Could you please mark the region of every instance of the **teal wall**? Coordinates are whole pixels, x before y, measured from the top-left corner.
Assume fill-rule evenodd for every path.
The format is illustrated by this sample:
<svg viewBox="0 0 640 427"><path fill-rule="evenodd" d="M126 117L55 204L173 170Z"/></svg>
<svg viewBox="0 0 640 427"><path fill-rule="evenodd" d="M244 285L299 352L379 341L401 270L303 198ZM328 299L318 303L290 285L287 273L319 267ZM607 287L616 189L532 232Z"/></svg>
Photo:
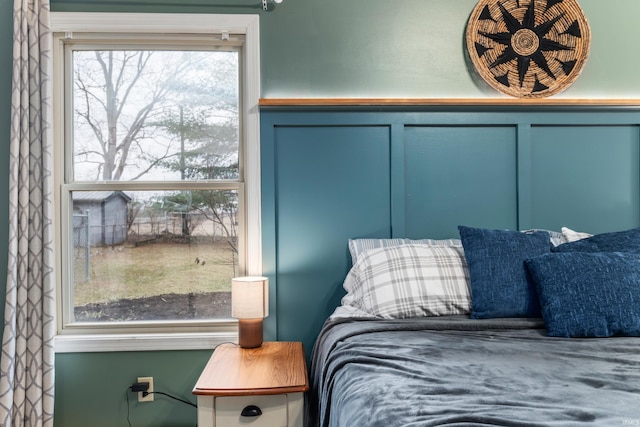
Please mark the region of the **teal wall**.
<svg viewBox="0 0 640 427"><path fill-rule="evenodd" d="M476 97L495 96L467 70L462 42L466 20L476 2L472 0L286 0L273 12L264 13L258 9L212 7L213 0L51 0L53 11L189 12L194 13L261 13L262 96L267 98L282 97ZM184 351L180 352L141 352L70 354L59 354L56 359L56 427L94 427L126 425L126 404L124 391L137 375L154 375L157 389L187 397L211 351ZM640 40L640 29L634 20L640 13L640 3L636 0L581 0L581 4L592 26L592 45L591 56L581 76L571 88L561 95L568 97L640 98L640 84L636 77L640 64L640 56L633 51L633 42ZM8 154L11 64L11 20L12 0L0 0L0 95L0 170L8 170ZM154 404L131 404L131 418L133 426L194 426L196 417L193 409L159 398ZM282 298L274 316L295 319L298 314L287 317L297 295L293 279L291 289L281 286L277 291ZM284 326L283 338L305 335L306 343L312 342L315 326ZM7 211L0 210L0 241L7 241ZM7 198L8 176L0 173L0 197ZM255 4L257 0L216 0L221 3ZM7 246L0 245L0 260L6 259ZM0 261L0 277L6 277L6 264ZM374 142L379 136L375 130L370 130ZM324 302L335 302L336 296L331 295ZM376 205L375 195L370 195L370 204ZM284 255L292 249L283 247Z"/></svg>
<svg viewBox="0 0 640 427"><path fill-rule="evenodd" d="M262 45L262 97L474 97L493 96L494 92L468 72L463 43L466 22L477 0L285 0L274 12L264 13L259 9L239 8L214 8L210 4L258 4L259 0L51 0L53 11L99 11L208 12L261 13ZM634 54L631 47L640 34L636 18L640 12L640 3L636 0L579 0L590 23L592 34L591 55L580 77L561 97L640 98L640 84L635 76L640 66L640 55Z"/></svg>
<svg viewBox="0 0 640 427"><path fill-rule="evenodd" d="M263 57L264 97L473 97L492 96L493 92L477 82L467 70L463 45L466 21L477 0L297 0L285 1L280 11L264 20ZM578 80L561 97L640 97L640 86L636 71L640 62L640 56L627 53L629 41L637 41L640 33L636 18L640 12L640 2L633 0L579 0L592 29L592 46L590 58Z"/></svg>

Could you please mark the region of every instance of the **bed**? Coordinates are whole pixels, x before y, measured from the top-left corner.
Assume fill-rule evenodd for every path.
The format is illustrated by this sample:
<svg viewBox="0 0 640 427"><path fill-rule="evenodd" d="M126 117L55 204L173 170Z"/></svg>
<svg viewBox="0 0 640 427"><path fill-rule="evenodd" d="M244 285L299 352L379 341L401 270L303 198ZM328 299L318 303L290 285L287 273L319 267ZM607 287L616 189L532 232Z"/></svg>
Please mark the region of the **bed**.
<svg viewBox="0 0 640 427"><path fill-rule="evenodd" d="M348 242L354 264L343 284L347 293L340 305L324 325L314 347L311 360L311 390L308 397L308 423L312 426L462 426L485 425L512 426L611 426L640 425L640 228L592 236L566 229L564 233L533 230L526 232L460 227L460 240L434 241L409 241L405 239L355 240Z"/></svg>

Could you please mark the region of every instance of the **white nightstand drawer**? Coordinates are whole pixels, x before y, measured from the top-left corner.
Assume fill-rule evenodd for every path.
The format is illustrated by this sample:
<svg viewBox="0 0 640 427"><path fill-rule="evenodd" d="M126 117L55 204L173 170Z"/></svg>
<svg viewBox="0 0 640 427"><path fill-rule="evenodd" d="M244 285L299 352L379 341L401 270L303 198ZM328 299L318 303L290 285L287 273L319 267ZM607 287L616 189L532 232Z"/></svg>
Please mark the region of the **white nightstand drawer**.
<svg viewBox="0 0 640 427"><path fill-rule="evenodd" d="M309 388L304 349L301 342L265 342L260 348L244 348L231 344L223 344L214 351L196 384L193 393L197 395L198 427L304 427L304 394ZM249 406L259 408L260 416L241 416L242 411Z"/></svg>
<svg viewBox="0 0 640 427"><path fill-rule="evenodd" d="M215 426L228 427L244 427L248 426L253 427L288 427L287 420L287 396L283 394L278 395L269 395L239 396L231 397L227 396L215 398ZM241 416L242 410L252 405L258 407L262 414L254 417L246 416Z"/></svg>

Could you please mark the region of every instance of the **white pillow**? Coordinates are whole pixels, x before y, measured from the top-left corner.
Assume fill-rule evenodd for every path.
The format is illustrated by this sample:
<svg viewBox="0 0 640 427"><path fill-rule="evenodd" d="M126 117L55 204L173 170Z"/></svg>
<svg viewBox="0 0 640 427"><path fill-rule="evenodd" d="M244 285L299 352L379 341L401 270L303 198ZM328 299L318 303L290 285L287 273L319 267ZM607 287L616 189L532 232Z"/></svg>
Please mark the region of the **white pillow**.
<svg viewBox="0 0 640 427"><path fill-rule="evenodd" d="M460 314L465 314L471 312L471 300L469 288L469 273L462 247L450 246L431 246L416 244L407 244L372 249L362 253L345 279L344 287L348 294L342 299L342 304L377 317L391 319Z"/></svg>
<svg viewBox="0 0 640 427"><path fill-rule="evenodd" d="M580 240L586 238L591 237L594 235L588 233L575 231L566 227L561 227L561 231L567 243L568 242L572 242Z"/></svg>

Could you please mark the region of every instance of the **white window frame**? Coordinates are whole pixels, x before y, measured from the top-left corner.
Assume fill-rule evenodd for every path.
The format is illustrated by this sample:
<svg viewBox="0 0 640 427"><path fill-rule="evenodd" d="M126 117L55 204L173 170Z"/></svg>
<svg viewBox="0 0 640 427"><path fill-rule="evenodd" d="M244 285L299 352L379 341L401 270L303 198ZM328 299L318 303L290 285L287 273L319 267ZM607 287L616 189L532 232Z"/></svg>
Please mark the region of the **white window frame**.
<svg viewBox="0 0 640 427"><path fill-rule="evenodd" d="M209 14L188 14L51 12L51 27L54 34L53 55L54 77L53 92L54 128L56 171L56 182L55 201L60 218L56 218L57 276L57 335L55 341L55 351L59 353L70 352L171 350L210 349L223 342L237 341L237 322L233 320L226 321L160 322L128 322L112 327L108 324L98 328L64 327L63 314L63 285L62 274L64 258L61 247L64 216L61 207L61 189L64 181L64 143L65 134L64 63L64 39L85 33L99 33L115 35L128 33L169 34L207 34L221 39L228 34L244 35L245 40L242 50L241 97L241 119L244 142L239 151L244 161L244 191L240 188L239 197L245 197L245 234L243 240L245 246L244 275L262 275L262 244L261 239L259 105L260 88L259 15Z"/></svg>

